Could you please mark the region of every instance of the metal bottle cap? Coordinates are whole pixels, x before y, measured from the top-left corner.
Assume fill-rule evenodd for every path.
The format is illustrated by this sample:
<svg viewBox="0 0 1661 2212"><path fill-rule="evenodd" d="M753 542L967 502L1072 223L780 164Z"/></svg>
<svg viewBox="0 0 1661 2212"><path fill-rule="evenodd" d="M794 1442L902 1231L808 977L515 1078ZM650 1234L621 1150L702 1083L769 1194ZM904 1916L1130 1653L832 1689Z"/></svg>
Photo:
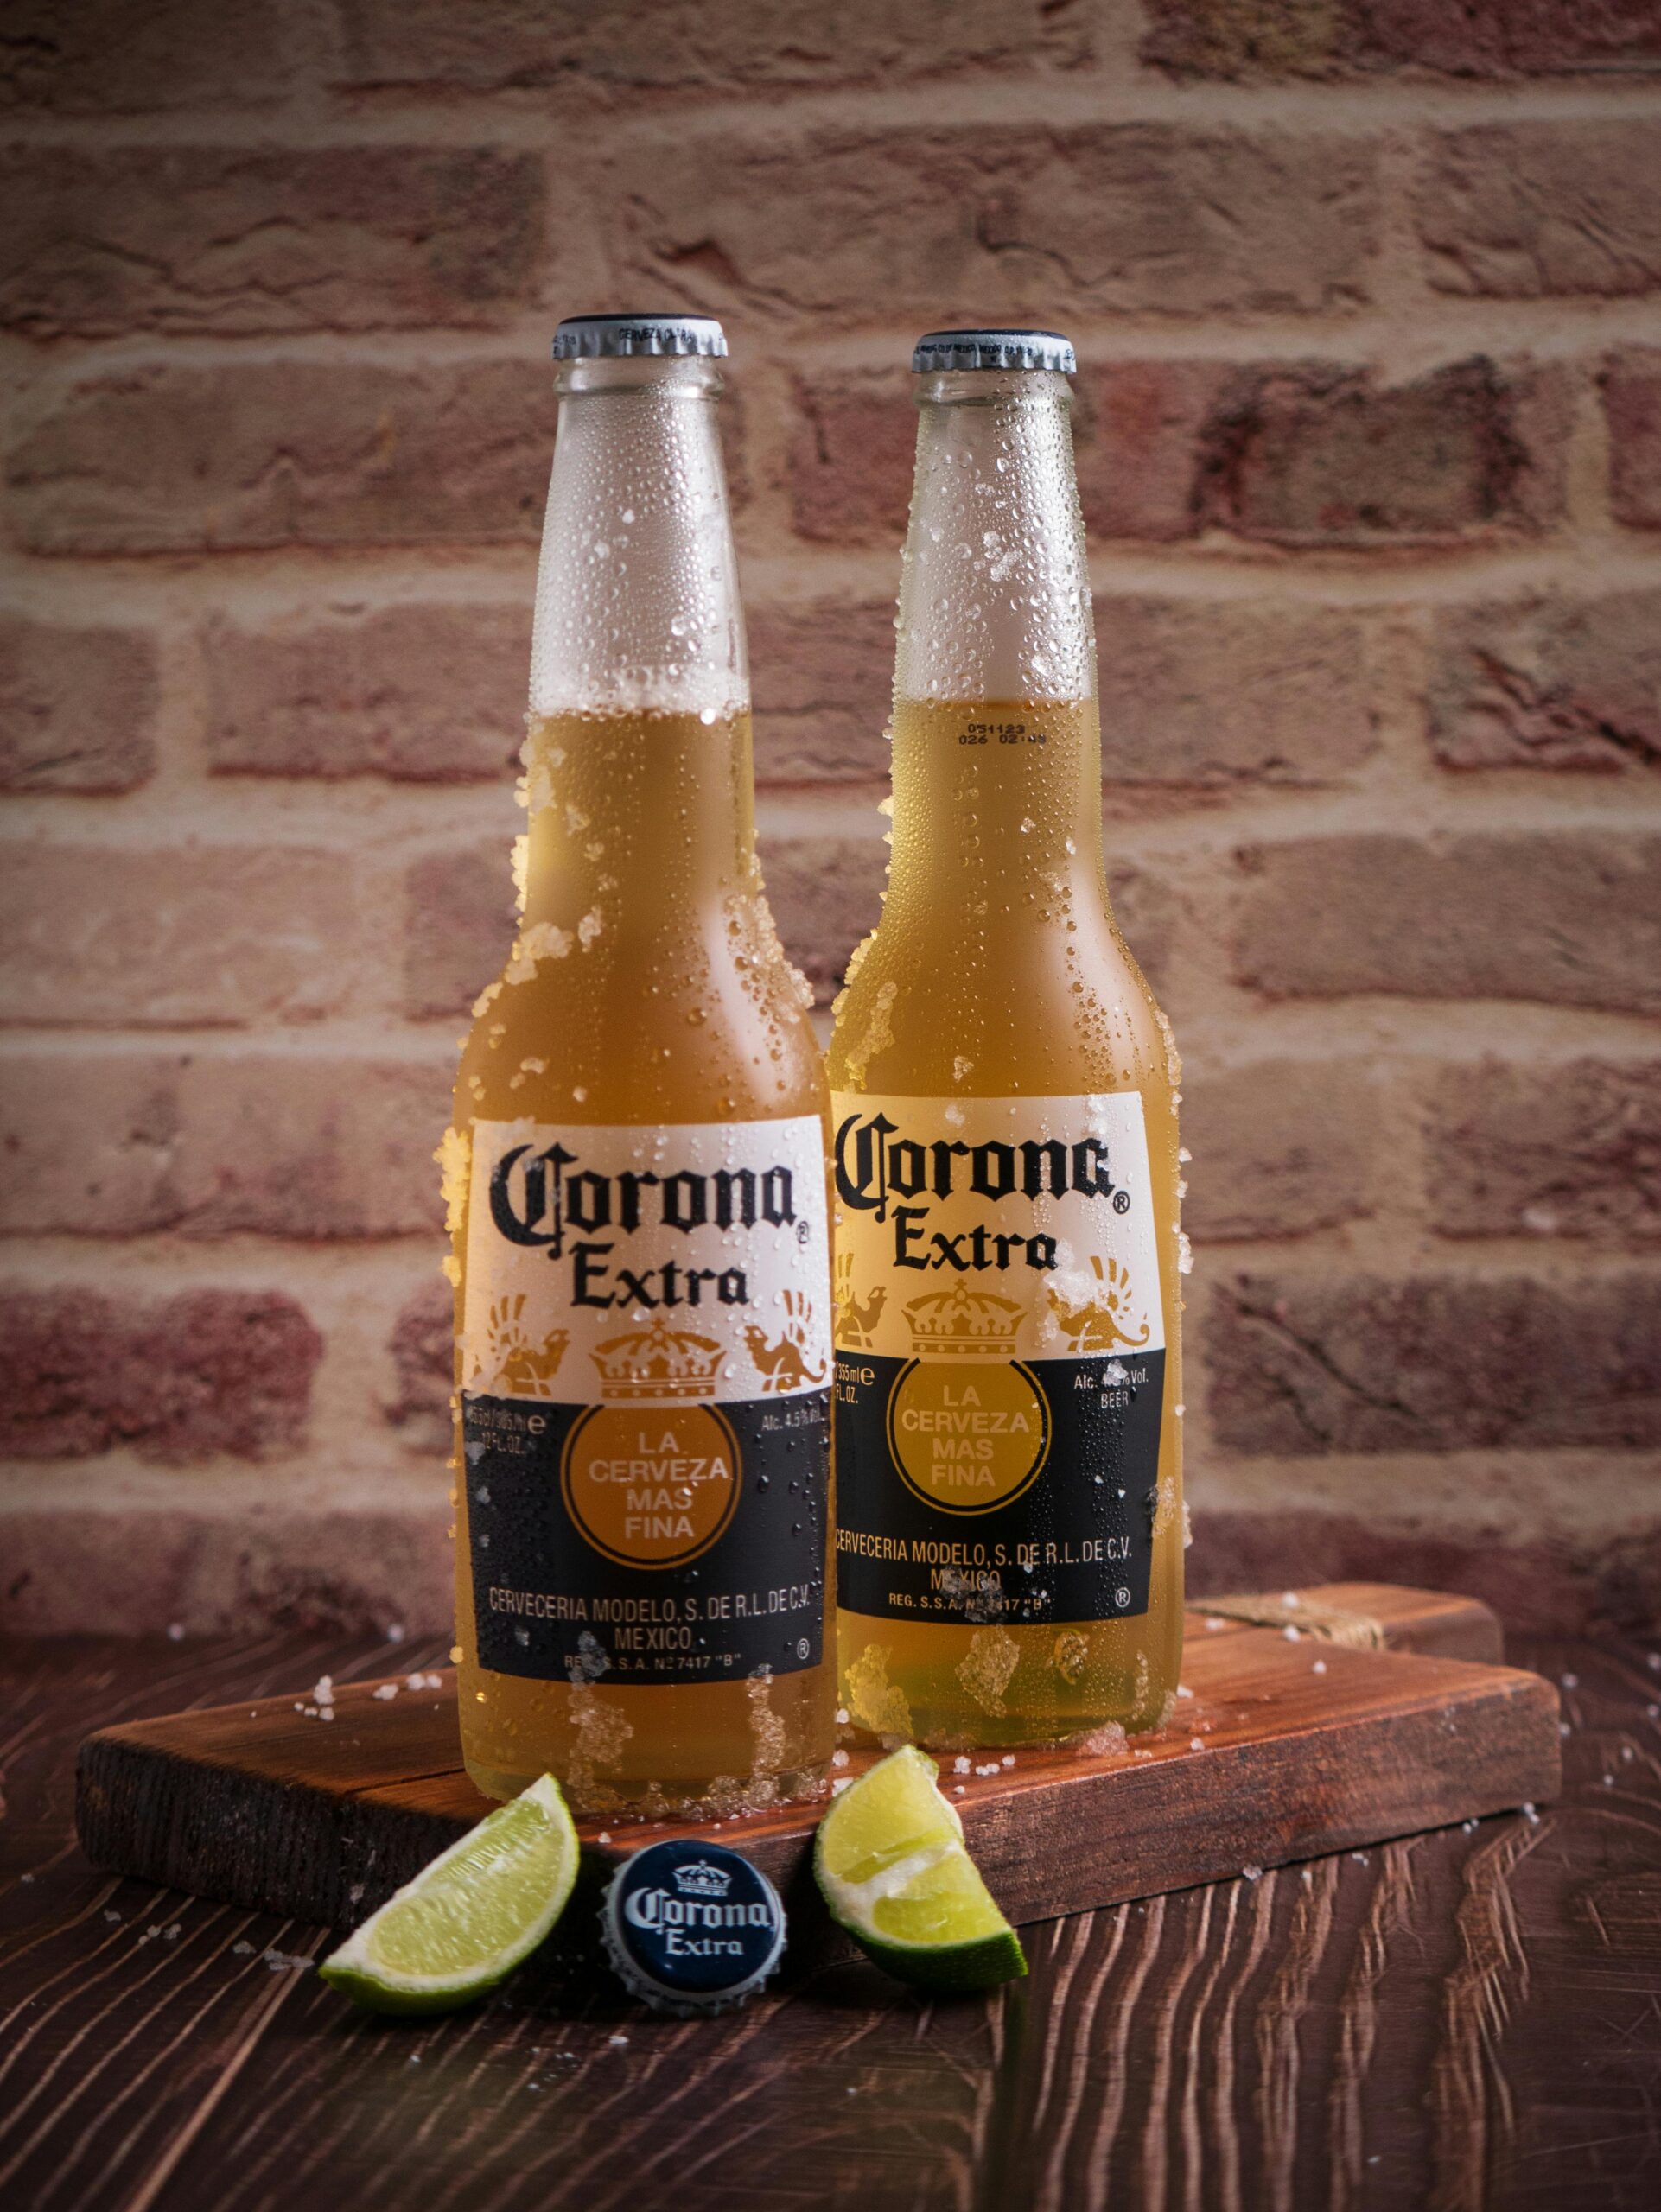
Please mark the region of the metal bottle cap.
<svg viewBox="0 0 1661 2212"><path fill-rule="evenodd" d="M711 316L672 314L584 315L563 320L558 325L551 345L554 359L634 356L727 356L728 346L721 323Z"/></svg>
<svg viewBox="0 0 1661 2212"><path fill-rule="evenodd" d="M1021 328L983 328L934 331L924 335L915 346L911 364L913 372L989 370L1047 370L1071 375L1077 370L1073 345L1061 334L1047 330Z"/></svg>
<svg viewBox="0 0 1661 2212"><path fill-rule="evenodd" d="M650 1845L625 1860L612 1880L601 1913L602 1934L614 1969L632 1993L653 2008L684 2015L732 2008L753 1995L775 1970L785 1944L785 1910L773 1885L748 1859L724 1847L688 1837Z"/></svg>

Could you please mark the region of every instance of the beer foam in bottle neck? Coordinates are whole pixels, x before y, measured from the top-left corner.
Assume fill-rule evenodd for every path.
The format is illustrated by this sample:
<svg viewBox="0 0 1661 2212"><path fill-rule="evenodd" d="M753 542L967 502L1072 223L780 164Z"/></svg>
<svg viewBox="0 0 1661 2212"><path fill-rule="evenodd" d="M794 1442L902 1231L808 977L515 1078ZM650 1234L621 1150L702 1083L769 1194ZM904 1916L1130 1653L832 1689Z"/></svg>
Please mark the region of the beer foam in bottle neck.
<svg viewBox="0 0 1661 2212"><path fill-rule="evenodd" d="M1051 370L974 370L926 373L918 378L919 429L914 487L899 600L895 694L897 701L1072 701L1092 699L1096 691L1094 637L1082 524L1072 457L1066 379Z"/></svg>
<svg viewBox="0 0 1661 2212"><path fill-rule="evenodd" d="M538 576L530 700L532 718L563 714L697 713L710 721L745 710L749 696L747 652L715 405L722 386L717 362L706 358L630 358L566 360L561 366L558 429Z"/></svg>

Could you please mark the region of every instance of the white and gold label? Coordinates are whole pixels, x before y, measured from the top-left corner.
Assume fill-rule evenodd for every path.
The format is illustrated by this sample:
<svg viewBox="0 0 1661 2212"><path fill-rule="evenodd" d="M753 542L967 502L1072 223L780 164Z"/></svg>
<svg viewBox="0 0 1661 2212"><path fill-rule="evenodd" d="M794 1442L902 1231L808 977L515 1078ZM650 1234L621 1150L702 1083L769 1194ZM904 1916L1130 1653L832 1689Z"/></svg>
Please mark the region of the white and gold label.
<svg viewBox="0 0 1661 2212"><path fill-rule="evenodd" d="M1135 1092L1091 1096L946 1100L837 1093L834 1102L837 1350L918 1358L1060 1357L1162 1350L1166 1340L1142 1102Z"/></svg>
<svg viewBox="0 0 1661 2212"><path fill-rule="evenodd" d="M817 1664L821 1655L831 1359L830 1272L822 1124L811 1116L760 1122L639 1127L480 1122L473 1129L461 1363L468 1536L480 1661L495 1670L544 1677L603 1672L625 1683L703 1681Z"/></svg>
<svg viewBox="0 0 1661 2212"><path fill-rule="evenodd" d="M1138 1093L968 1100L839 1093L833 1097L839 1598L851 1612L1033 1621L1113 1618L1145 1611L1157 1489L1167 1340L1144 1115Z"/></svg>
<svg viewBox="0 0 1661 2212"><path fill-rule="evenodd" d="M813 1116L760 1122L638 1127L480 1122L474 1127L461 1385L466 1391L521 1399L674 1402L780 1397L827 1384L830 1351L822 1128Z"/></svg>

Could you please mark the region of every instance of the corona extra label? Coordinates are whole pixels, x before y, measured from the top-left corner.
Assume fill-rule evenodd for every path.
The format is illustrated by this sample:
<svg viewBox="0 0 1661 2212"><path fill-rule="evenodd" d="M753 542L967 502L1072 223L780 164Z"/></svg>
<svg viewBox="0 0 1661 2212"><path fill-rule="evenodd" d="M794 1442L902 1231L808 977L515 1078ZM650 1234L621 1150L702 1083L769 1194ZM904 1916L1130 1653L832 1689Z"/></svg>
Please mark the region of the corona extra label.
<svg viewBox="0 0 1661 2212"><path fill-rule="evenodd" d="M791 1674L821 1663L830 1357L822 1123L808 1116L741 1124L553 1127L529 1121L474 1123L460 1367L474 1627L480 1664L502 1675L626 1684L712 1683Z"/></svg>
<svg viewBox="0 0 1661 2212"><path fill-rule="evenodd" d="M1137 1094L955 1101L839 1092L833 1100L837 1251L835 1319L839 1493L839 1587L843 1606L867 1618L1019 1624L1125 1618L1147 1611L1159 1469L1166 1337L1146 1134Z"/></svg>

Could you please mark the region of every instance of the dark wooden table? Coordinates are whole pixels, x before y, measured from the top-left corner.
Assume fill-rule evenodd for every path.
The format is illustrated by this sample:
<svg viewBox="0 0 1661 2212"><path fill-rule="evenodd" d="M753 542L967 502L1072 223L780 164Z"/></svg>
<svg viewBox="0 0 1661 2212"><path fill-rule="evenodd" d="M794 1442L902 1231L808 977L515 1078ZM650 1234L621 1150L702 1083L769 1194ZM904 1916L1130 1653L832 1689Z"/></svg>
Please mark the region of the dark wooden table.
<svg viewBox="0 0 1661 2212"><path fill-rule="evenodd" d="M1661 1655L1631 1647L1527 1644L1512 1655L1562 1681L1569 1723L1566 1796L1556 1807L1029 1929L1030 1979L987 2002L923 2003L860 1962L824 1966L735 2016L690 2024L651 2017L601 1977L567 1986L531 1969L478 2012L420 2025L380 2024L357 2015L304 1970L327 1935L92 1872L73 1840L73 1758L80 1736L100 1723L436 1662L442 1648L290 1637L239 1645L98 1642L13 1647L1 1653L5 1815L0 1821L0 2203L10 2212L254 2212L261 2207L720 2211L846 2206L865 2212L1013 2212L1172 2206L1268 2212L1295 2207L1652 2210L1661 2201Z"/></svg>

